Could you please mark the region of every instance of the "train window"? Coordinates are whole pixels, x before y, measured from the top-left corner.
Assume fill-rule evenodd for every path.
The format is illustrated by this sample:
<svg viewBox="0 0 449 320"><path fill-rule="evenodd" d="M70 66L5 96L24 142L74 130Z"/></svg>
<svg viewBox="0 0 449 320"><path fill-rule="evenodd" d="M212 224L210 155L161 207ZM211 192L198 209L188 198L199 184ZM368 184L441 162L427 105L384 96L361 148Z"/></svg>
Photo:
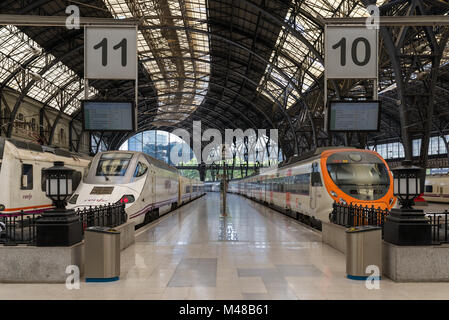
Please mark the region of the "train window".
<svg viewBox="0 0 449 320"><path fill-rule="evenodd" d="M320 174L319 167L318 163L313 163L312 165L311 182L312 186L323 186Z"/></svg>
<svg viewBox="0 0 449 320"><path fill-rule="evenodd" d="M22 164L21 186L21 190L32 190L33 188L33 166L29 164Z"/></svg>
<svg viewBox="0 0 449 320"><path fill-rule="evenodd" d="M309 195L310 179L310 174L300 174L294 176L294 193L304 195Z"/></svg>
<svg viewBox="0 0 449 320"><path fill-rule="evenodd" d="M433 186L431 185L426 185L425 188L425 192L432 193L433 191Z"/></svg>
<svg viewBox="0 0 449 320"><path fill-rule="evenodd" d="M87 167L84 168L83 173L83 182L87 182L85 180L87 177L88 173L89 173L92 161L90 161L87 166ZM45 186L44 187L45 189Z"/></svg>
<svg viewBox="0 0 449 320"><path fill-rule="evenodd" d="M46 190L46 180L44 174L44 172L45 168L44 167L41 171L41 189L44 193Z"/></svg>
<svg viewBox="0 0 449 320"><path fill-rule="evenodd" d="M144 163L138 162L134 175L134 177L139 177L145 174L146 173L148 168Z"/></svg>
<svg viewBox="0 0 449 320"><path fill-rule="evenodd" d="M96 176L124 176L126 172L131 159L133 156L133 154L127 153L105 153L100 158L96 172Z"/></svg>
<svg viewBox="0 0 449 320"><path fill-rule="evenodd" d="M362 163L358 164L350 163L327 163L327 169L333 181L344 193L349 194L355 198L361 200L376 200L385 195L389 187L389 174L384 164L378 163Z"/></svg>
<svg viewBox="0 0 449 320"><path fill-rule="evenodd" d="M75 191L79 184L82 178L82 173L78 171L74 171L72 177L72 190Z"/></svg>

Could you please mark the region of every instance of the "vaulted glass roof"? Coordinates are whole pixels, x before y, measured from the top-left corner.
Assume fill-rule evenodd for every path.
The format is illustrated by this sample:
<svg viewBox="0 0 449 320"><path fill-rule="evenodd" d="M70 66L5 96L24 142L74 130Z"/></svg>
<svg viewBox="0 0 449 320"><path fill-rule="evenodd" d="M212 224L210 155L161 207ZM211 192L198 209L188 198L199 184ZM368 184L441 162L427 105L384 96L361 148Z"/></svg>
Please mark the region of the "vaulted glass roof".
<svg viewBox="0 0 449 320"><path fill-rule="evenodd" d="M323 56L314 54L307 45L305 41L315 48L317 53L322 53L323 35L322 18L339 17L358 17L369 16L368 12L360 3L354 2L351 7L346 7L345 2L338 0L324 0L320 1L306 0L290 7L284 21L285 23L280 32L265 72L265 76L260 80L258 90L272 101L272 96L285 103L286 109L290 107L314 84L324 71ZM286 76L290 78L294 85L286 80ZM305 38L303 42L298 36ZM383 1L378 1L379 6Z"/></svg>
<svg viewBox="0 0 449 320"><path fill-rule="evenodd" d="M14 26L6 26L0 29L0 82L5 86L21 92L28 86L27 96L41 102L58 110L63 109L64 112L69 115L79 108L80 104L79 99L83 98L83 80L74 72L50 53L45 53L38 43ZM94 95L98 92L92 88L90 93Z"/></svg>
<svg viewBox="0 0 449 320"><path fill-rule="evenodd" d="M209 46L209 40L206 34L195 32L190 32L189 28L207 32L206 0L129 1L125 0L103 0L115 18L141 18L142 22L138 36L138 46L139 58L150 74L156 88L158 97L158 113L153 122L155 126L179 122L184 119L202 103L204 96L207 91L210 69Z"/></svg>

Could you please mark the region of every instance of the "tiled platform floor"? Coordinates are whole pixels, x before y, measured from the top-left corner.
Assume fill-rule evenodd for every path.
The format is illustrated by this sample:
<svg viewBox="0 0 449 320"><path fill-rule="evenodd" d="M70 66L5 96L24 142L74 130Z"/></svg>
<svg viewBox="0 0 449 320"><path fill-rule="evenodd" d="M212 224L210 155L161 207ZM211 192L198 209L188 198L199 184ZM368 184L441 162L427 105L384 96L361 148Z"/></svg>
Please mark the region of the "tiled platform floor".
<svg viewBox="0 0 449 320"><path fill-rule="evenodd" d="M379 290L368 290L363 282L345 279L345 258L343 254L322 243L320 232L309 229L274 211L236 195L228 195L229 215L226 219L220 216L219 193L212 193L169 214L157 222L138 231L136 244L122 252L122 272L120 281L112 283L81 283L80 290L67 290L63 284L0 284L0 299L211 299L449 299L449 283L395 283L387 279L382 279Z"/></svg>

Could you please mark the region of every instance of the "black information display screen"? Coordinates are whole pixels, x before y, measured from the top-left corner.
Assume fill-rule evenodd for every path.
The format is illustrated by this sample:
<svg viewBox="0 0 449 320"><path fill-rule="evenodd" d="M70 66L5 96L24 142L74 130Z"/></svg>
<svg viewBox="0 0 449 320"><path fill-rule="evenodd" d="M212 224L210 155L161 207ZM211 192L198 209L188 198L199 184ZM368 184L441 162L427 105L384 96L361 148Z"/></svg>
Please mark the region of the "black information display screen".
<svg viewBox="0 0 449 320"><path fill-rule="evenodd" d="M363 101L330 101L328 104L328 127L329 131L378 131L380 124L380 101L376 100L365 100Z"/></svg>
<svg viewBox="0 0 449 320"><path fill-rule="evenodd" d="M134 119L135 117L134 112L134 103L130 101L89 101L82 101L83 123L83 129L87 131L135 131Z"/></svg>

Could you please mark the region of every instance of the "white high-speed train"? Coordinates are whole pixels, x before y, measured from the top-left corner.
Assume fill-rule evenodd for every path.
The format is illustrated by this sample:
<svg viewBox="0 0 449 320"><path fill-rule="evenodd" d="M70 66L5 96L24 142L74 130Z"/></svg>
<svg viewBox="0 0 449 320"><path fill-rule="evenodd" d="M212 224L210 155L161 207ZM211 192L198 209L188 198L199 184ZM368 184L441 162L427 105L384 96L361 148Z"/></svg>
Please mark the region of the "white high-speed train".
<svg viewBox="0 0 449 320"><path fill-rule="evenodd" d="M108 151L98 153L92 160L89 169L82 182L69 200L68 209L75 209L98 205L110 204L121 202L126 204L125 210L130 220L135 221L137 225L152 221L183 204L198 198L204 194L203 182L180 176L176 168L170 166L164 162L151 157L145 153L129 151Z"/></svg>
<svg viewBox="0 0 449 320"><path fill-rule="evenodd" d="M220 192L220 187L221 183L219 181L217 182L205 182L204 185L205 192Z"/></svg>
<svg viewBox="0 0 449 320"><path fill-rule="evenodd" d="M12 139L0 138L0 205L6 207L0 214L16 215L21 213L28 214L38 213L53 208L52 202L45 194L45 181L42 175L42 170L53 166L55 161L63 161L66 167L69 167L75 170L72 179L72 190L76 189L82 178L83 172L88 165L90 159L81 155L60 149L48 147L33 143Z"/></svg>
<svg viewBox="0 0 449 320"><path fill-rule="evenodd" d="M393 195L393 182L392 175L386 162L378 153L368 150L364 150L347 147L342 148L334 147L318 148L314 153L306 155L294 163L251 177L229 183L228 191L240 194L270 206L294 218L318 227L321 221L329 222L329 215L332 211L332 203L337 202L386 209L391 209L397 199Z"/></svg>
<svg viewBox="0 0 449 320"><path fill-rule="evenodd" d="M425 187L423 196L424 200L431 202L436 202L449 203L449 174L442 174L440 175L427 175L425 179Z"/></svg>

